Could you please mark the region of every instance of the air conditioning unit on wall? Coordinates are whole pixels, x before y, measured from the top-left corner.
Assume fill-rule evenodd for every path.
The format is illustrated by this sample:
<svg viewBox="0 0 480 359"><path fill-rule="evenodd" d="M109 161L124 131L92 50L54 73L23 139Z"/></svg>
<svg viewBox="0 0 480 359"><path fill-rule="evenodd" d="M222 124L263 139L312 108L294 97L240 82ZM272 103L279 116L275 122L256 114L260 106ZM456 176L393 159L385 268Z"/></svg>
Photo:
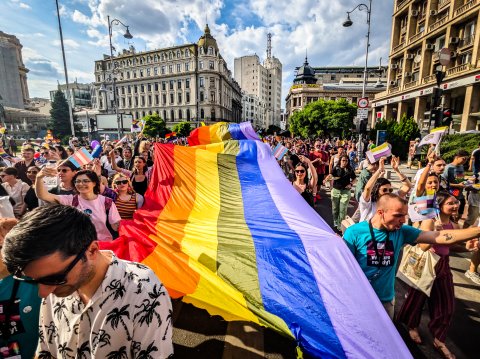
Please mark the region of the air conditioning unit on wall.
<svg viewBox="0 0 480 359"><path fill-rule="evenodd" d="M413 17L417 17L419 15L419 11L417 10L412 10L411 12L411 16Z"/></svg>
<svg viewBox="0 0 480 359"><path fill-rule="evenodd" d="M392 86L396 86L397 85L397 81L391 81L388 83Z"/></svg>
<svg viewBox="0 0 480 359"><path fill-rule="evenodd" d="M449 42L451 44L457 44L459 43L461 39L458 37L450 37Z"/></svg>
<svg viewBox="0 0 480 359"><path fill-rule="evenodd" d="M438 12L437 10L430 10L429 14L431 15L429 16L435 16L439 13Z"/></svg>
<svg viewBox="0 0 480 359"><path fill-rule="evenodd" d="M435 45L433 44L427 43L425 49L428 50L433 50L435 49Z"/></svg>

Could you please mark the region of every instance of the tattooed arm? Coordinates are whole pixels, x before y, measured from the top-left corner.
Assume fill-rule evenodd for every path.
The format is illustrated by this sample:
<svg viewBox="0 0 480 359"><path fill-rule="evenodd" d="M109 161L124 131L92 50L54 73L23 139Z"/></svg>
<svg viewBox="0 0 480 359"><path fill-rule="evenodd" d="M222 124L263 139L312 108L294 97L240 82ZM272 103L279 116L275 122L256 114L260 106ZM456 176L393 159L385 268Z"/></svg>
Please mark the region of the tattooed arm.
<svg viewBox="0 0 480 359"><path fill-rule="evenodd" d="M452 245L456 243L463 242L472 239L480 237L480 227L472 227L472 228L452 230L430 231L423 231L418 237L416 241L418 243L437 244Z"/></svg>

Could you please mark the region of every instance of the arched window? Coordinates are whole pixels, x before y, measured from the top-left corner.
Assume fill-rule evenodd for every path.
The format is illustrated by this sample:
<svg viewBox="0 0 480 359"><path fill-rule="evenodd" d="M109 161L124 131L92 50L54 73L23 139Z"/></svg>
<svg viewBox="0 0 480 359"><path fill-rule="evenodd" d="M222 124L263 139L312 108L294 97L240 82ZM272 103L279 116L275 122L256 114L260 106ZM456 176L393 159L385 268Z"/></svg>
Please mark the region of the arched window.
<svg viewBox="0 0 480 359"><path fill-rule="evenodd" d="M167 118L167 111L165 110L163 110L163 119L166 120Z"/></svg>
<svg viewBox="0 0 480 359"><path fill-rule="evenodd" d="M164 53L161 53L161 61L164 61L165 60L165 56Z"/></svg>
<svg viewBox="0 0 480 359"><path fill-rule="evenodd" d="M190 121L191 118L190 109L187 109L186 112L186 120L189 121Z"/></svg>
<svg viewBox="0 0 480 359"><path fill-rule="evenodd" d="M212 109L211 112L211 120L214 121L215 121L216 117L216 114L215 109Z"/></svg>
<svg viewBox="0 0 480 359"><path fill-rule="evenodd" d="M181 56L181 51L179 50L177 50L176 55L177 58L180 58Z"/></svg>
<svg viewBox="0 0 480 359"><path fill-rule="evenodd" d="M172 109L170 112L170 118L171 116L170 120L173 121L175 120L174 110Z"/></svg>
<svg viewBox="0 0 480 359"><path fill-rule="evenodd" d="M169 59L171 60L173 58L173 54L171 51L169 54Z"/></svg>
<svg viewBox="0 0 480 359"><path fill-rule="evenodd" d="M200 115L201 119L204 119L205 118L204 113L204 109L201 109Z"/></svg>
<svg viewBox="0 0 480 359"><path fill-rule="evenodd" d="M213 49L214 48L210 47L208 49L208 55L214 55Z"/></svg>
<svg viewBox="0 0 480 359"><path fill-rule="evenodd" d="M181 109L179 109L178 112L178 120L182 120L183 118L183 114Z"/></svg>
<svg viewBox="0 0 480 359"><path fill-rule="evenodd" d="M185 57L190 57L190 51L191 50L187 49L185 51Z"/></svg>

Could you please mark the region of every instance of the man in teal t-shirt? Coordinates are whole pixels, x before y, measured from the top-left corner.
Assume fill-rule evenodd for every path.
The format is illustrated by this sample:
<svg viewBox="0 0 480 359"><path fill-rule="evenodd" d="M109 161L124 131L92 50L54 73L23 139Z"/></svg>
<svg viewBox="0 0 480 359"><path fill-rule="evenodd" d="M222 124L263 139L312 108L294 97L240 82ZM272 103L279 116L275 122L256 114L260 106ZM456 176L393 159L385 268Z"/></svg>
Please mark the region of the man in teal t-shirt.
<svg viewBox="0 0 480 359"><path fill-rule="evenodd" d="M410 226L404 225L407 213L407 201L394 194L385 194L378 200L376 213L369 222L365 221L352 226L347 229L343 238L356 259L391 318L393 318L395 293L394 289L395 279L395 272L399 255L404 244L412 244L421 243L450 245L476 238L480 235L480 227L471 228L460 230L422 231Z"/></svg>

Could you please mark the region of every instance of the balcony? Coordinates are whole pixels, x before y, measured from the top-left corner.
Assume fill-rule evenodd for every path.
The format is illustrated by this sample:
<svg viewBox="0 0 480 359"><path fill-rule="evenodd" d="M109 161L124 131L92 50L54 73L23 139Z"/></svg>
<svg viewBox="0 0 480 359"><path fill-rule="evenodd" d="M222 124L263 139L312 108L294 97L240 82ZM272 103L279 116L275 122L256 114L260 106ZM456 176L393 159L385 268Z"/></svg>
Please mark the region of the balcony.
<svg viewBox="0 0 480 359"><path fill-rule="evenodd" d="M397 0L396 9L397 10L398 10L408 3L410 1L406 0Z"/></svg>
<svg viewBox="0 0 480 359"><path fill-rule="evenodd" d="M474 34L467 36L463 38L460 42L458 49L462 49L471 46L473 46L474 40Z"/></svg>
<svg viewBox="0 0 480 359"><path fill-rule="evenodd" d="M438 1L437 10L439 11L445 7L446 7L447 3L448 5L452 2L449 0L440 0Z"/></svg>
<svg viewBox="0 0 480 359"><path fill-rule="evenodd" d="M437 29L446 23L448 18L448 12L447 15L443 17L431 25L429 27L429 32L433 31Z"/></svg>
<svg viewBox="0 0 480 359"><path fill-rule="evenodd" d="M466 12L471 9L477 4L478 4L479 0L471 0L458 8L458 9L455 10L454 16L456 17Z"/></svg>
<svg viewBox="0 0 480 359"><path fill-rule="evenodd" d="M400 89L400 88L397 84L394 88L393 86L388 89L388 93L391 94L398 92Z"/></svg>
<svg viewBox="0 0 480 359"><path fill-rule="evenodd" d="M402 49L405 45L405 44L406 43L402 42L396 46L392 49L392 53L394 53Z"/></svg>
<svg viewBox="0 0 480 359"><path fill-rule="evenodd" d="M423 36L424 32L425 31L420 31L422 32L419 32L411 37L410 36L409 43L410 44L411 44L416 41L420 39Z"/></svg>
<svg viewBox="0 0 480 359"><path fill-rule="evenodd" d="M423 84L426 84L436 81L436 75L434 74L427 76L422 79Z"/></svg>
<svg viewBox="0 0 480 359"><path fill-rule="evenodd" d="M418 80L414 80L409 82L405 84L404 85L404 89L408 89L416 86L416 84L417 86L419 82Z"/></svg>
<svg viewBox="0 0 480 359"><path fill-rule="evenodd" d="M449 76L461 73L467 71L471 68L471 64L469 63L464 63L466 64L461 64L461 65L450 68L446 71L446 76Z"/></svg>

